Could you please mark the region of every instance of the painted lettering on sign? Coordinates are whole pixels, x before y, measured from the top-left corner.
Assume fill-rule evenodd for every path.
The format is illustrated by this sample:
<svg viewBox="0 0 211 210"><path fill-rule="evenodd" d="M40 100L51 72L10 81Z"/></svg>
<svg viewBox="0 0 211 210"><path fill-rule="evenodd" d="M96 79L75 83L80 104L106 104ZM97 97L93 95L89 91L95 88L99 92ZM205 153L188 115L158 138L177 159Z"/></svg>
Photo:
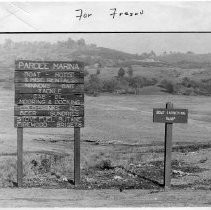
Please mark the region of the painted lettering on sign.
<svg viewBox="0 0 211 210"><path fill-rule="evenodd" d="M84 81L80 78L19 78L21 79L16 79L17 82L30 83L81 83Z"/></svg>
<svg viewBox="0 0 211 210"><path fill-rule="evenodd" d="M17 64L18 69L26 69L41 70L49 70L49 68L48 63L44 63L44 62L42 63L38 62L40 63L36 62L29 62L19 61Z"/></svg>
<svg viewBox="0 0 211 210"><path fill-rule="evenodd" d="M71 64L73 63L53 63L53 70L79 70L79 67L77 63L73 64L75 63Z"/></svg>
<svg viewBox="0 0 211 210"><path fill-rule="evenodd" d="M83 115L82 111L80 115L80 110L68 111L46 111L44 110L40 111L34 110L36 111L21 110L23 111L19 110L21 111L15 111L15 116L61 116L65 117L66 115L66 117L75 116L81 116Z"/></svg>
<svg viewBox="0 0 211 210"><path fill-rule="evenodd" d="M64 84L46 83L15 83L15 89L16 93L30 93L49 94L71 94L72 92L77 93L82 93L84 89L84 85L82 84Z"/></svg>
<svg viewBox="0 0 211 210"><path fill-rule="evenodd" d="M161 115L162 115L166 112L164 111L162 111L158 110L157 109L156 114Z"/></svg>
<svg viewBox="0 0 211 210"><path fill-rule="evenodd" d="M69 110L74 108L74 106L64 105L21 105L21 106L19 105L17 106L15 106L15 110L40 110L55 111Z"/></svg>
<svg viewBox="0 0 211 210"><path fill-rule="evenodd" d="M80 62L73 62L57 61L59 62L53 61L34 61L18 60L20 61L16 61L16 70L50 70L71 71L79 71L83 70L83 64Z"/></svg>
<svg viewBox="0 0 211 210"><path fill-rule="evenodd" d="M77 72L61 72L55 71L57 72L47 71L42 71L44 72L38 71L16 71L15 74L15 82L18 83L84 83L84 78L83 73Z"/></svg>
<svg viewBox="0 0 211 210"><path fill-rule="evenodd" d="M187 123L188 117L188 110L186 109L167 109L159 108L157 109L153 109L153 122L168 123L166 122L173 123Z"/></svg>
<svg viewBox="0 0 211 210"><path fill-rule="evenodd" d="M48 100L32 99L19 99L17 102L17 104L24 105L33 105L31 104L38 105L48 105L46 104L53 105L80 105L84 103L80 100L76 100L72 99L73 100L63 99Z"/></svg>
<svg viewBox="0 0 211 210"><path fill-rule="evenodd" d="M70 95L64 94L66 95L62 95L54 94L56 95L50 94L16 94L15 97L15 102L16 104L25 105L43 105L47 104L58 105L82 105L84 102L84 97L82 94L78 95Z"/></svg>
<svg viewBox="0 0 211 210"><path fill-rule="evenodd" d="M55 106L47 105L49 106L43 105L36 106L28 105L23 105L21 106L15 106L14 112L15 116L84 116L84 107L82 106L69 106L67 105Z"/></svg>
<svg viewBox="0 0 211 210"><path fill-rule="evenodd" d="M77 127L84 127L84 118L82 117L64 117L44 116L15 116L15 127L36 128L40 128L55 127L60 128Z"/></svg>
<svg viewBox="0 0 211 210"><path fill-rule="evenodd" d="M84 127L84 106L82 106L84 102L84 81L83 64L79 62L35 61L18 60L20 61L16 61L15 80L15 101L16 105L14 110L15 118L15 127L33 127L31 128L42 127L80 127Z"/></svg>

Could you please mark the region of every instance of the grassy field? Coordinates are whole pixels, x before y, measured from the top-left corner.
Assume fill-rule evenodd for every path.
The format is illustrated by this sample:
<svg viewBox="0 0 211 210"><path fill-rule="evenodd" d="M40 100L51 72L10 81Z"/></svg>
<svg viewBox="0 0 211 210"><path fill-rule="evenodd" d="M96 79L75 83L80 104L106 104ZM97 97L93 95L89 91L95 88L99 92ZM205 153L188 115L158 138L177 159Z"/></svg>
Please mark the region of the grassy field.
<svg viewBox="0 0 211 210"><path fill-rule="evenodd" d="M191 79L196 81L200 81L201 79L205 79L210 78L211 74L211 73L210 69L203 68L199 69L200 68L190 69L192 68L185 69L173 66L169 67L161 66L163 67L154 66L156 67L150 66L144 66L146 67L139 65L133 65L132 67L134 76L140 76L145 77L150 79L155 78L159 81L160 80L165 79L175 81L180 81L182 78L187 77ZM118 75L119 68L117 67L105 67L101 69L100 68L100 73L99 77L102 79L110 79ZM91 74L95 74L96 72L96 68L92 67L94 68L89 68L87 69L90 75ZM124 67L125 73L127 76L127 69L128 68Z"/></svg>
<svg viewBox="0 0 211 210"><path fill-rule="evenodd" d="M161 95L101 95L98 97L85 96L85 128L81 128L81 156L82 182L84 188L147 188L157 189L163 181L163 156L164 134L164 124L156 123L152 123L152 109L165 107L165 103L170 101L174 103L175 108L185 108L189 110L189 115L188 124L175 124L173 127L173 167L174 173L172 182L175 188L184 187L204 187L203 190L210 186L210 165L211 161L209 154L211 145L209 144L211 133L211 113L210 109L211 97L177 96L166 94ZM59 182L59 187L71 187L70 182L64 184L65 176L69 179L73 179L73 129L60 129L51 128L47 129L24 129L24 162L25 186L39 186L50 185L56 187ZM13 116L14 96L12 91L1 89L0 94L0 115L1 119L0 124L0 138L1 186L15 186L12 183L16 181L16 130L13 125ZM191 176L196 173L198 176Z"/></svg>

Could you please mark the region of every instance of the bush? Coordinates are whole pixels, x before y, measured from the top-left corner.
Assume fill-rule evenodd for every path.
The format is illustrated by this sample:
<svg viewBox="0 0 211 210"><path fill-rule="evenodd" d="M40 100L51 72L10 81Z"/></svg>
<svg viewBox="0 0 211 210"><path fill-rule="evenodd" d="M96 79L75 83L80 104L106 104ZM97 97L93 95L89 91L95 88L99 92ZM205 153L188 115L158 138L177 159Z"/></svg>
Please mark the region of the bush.
<svg viewBox="0 0 211 210"><path fill-rule="evenodd" d="M84 77L88 76L89 74L88 70L84 69Z"/></svg>
<svg viewBox="0 0 211 210"><path fill-rule="evenodd" d="M174 85L173 82L165 79L161 81L159 85L161 87L165 89L166 91L166 92L170 93L174 93L175 91Z"/></svg>
<svg viewBox="0 0 211 210"><path fill-rule="evenodd" d="M130 79L131 77L132 79L133 74L133 70L131 66L129 66L128 69L127 73Z"/></svg>
<svg viewBox="0 0 211 210"><path fill-rule="evenodd" d="M96 70L96 75L99 75L101 72L99 68Z"/></svg>
<svg viewBox="0 0 211 210"><path fill-rule="evenodd" d="M91 74L89 77L89 78L88 82L85 82L85 92L92 95L97 96L100 91L101 93L102 87L102 81L97 77L99 76L95 74Z"/></svg>
<svg viewBox="0 0 211 210"><path fill-rule="evenodd" d="M117 88L117 80L116 79L112 79L110 80L105 80L103 81L102 90L105 92L110 92L110 93L114 92Z"/></svg>
<svg viewBox="0 0 211 210"><path fill-rule="evenodd" d="M120 68L118 72L118 77L121 77L119 78L124 77L125 73L125 70L122 68Z"/></svg>
<svg viewBox="0 0 211 210"><path fill-rule="evenodd" d="M183 94L186 95L195 95L194 92L194 88L186 88Z"/></svg>
<svg viewBox="0 0 211 210"><path fill-rule="evenodd" d="M176 92L186 95L210 95L211 93L211 84L209 79L206 80L204 79L200 81L196 81L189 79L191 78L184 77L182 81L178 85L179 88L178 89Z"/></svg>
<svg viewBox="0 0 211 210"><path fill-rule="evenodd" d="M181 83L182 85L188 88L192 88L191 87L195 88L199 86L199 85L196 81L192 80L188 79L190 78L184 77Z"/></svg>
<svg viewBox="0 0 211 210"><path fill-rule="evenodd" d="M99 163L98 161L94 167L95 168L102 170L108 170L113 168L111 164L111 160L107 159L102 159L104 160L100 160Z"/></svg>
<svg viewBox="0 0 211 210"><path fill-rule="evenodd" d="M141 88L145 86L149 86L154 85L158 82L157 81L155 78L150 79L140 76L135 76L137 77L128 78L128 79L130 86L130 87L137 88Z"/></svg>

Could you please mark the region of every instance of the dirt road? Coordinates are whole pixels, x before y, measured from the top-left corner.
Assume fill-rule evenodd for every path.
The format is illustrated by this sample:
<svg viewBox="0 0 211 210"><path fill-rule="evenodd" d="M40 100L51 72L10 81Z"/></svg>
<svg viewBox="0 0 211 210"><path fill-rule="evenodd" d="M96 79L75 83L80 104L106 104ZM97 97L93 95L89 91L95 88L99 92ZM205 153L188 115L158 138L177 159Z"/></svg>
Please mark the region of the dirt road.
<svg viewBox="0 0 211 210"><path fill-rule="evenodd" d="M190 191L185 190L181 191L173 191L161 192L146 190L125 190L121 192L117 190L84 190L56 189L44 189L40 188L22 189L10 189L0 189L0 207L146 207L150 206L165 207L189 207L200 207L211 206L211 192L205 191Z"/></svg>

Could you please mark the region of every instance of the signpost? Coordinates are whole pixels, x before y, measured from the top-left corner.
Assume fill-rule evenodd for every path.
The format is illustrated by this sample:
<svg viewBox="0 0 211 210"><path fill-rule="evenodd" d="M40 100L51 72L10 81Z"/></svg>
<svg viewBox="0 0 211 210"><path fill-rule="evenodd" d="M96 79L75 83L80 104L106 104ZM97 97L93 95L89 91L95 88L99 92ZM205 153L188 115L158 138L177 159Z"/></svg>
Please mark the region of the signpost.
<svg viewBox="0 0 211 210"><path fill-rule="evenodd" d="M83 63L75 61L71 62L57 61L42 61L20 60L15 61L15 97L14 118L14 126L17 127L17 174L18 186L22 187L23 181L22 182L23 174L23 128L74 128L74 179L75 185L78 185L80 181L80 128L84 126L84 73L83 71L84 67Z"/></svg>
<svg viewBox="0 0 211 210"><path fill-rule="evenodd" d="M186 109L175 109L173 108L173 104L169 102L170 103L166 103L166 109L162 108L154 108L153 111L153 122L161 123L165 123L165 145L164 164L164 184L165 190L166 190L170 189L171 185L171 166L172 146L172 133L173 123L187 123L188 117L188 110Z"/></svg>

